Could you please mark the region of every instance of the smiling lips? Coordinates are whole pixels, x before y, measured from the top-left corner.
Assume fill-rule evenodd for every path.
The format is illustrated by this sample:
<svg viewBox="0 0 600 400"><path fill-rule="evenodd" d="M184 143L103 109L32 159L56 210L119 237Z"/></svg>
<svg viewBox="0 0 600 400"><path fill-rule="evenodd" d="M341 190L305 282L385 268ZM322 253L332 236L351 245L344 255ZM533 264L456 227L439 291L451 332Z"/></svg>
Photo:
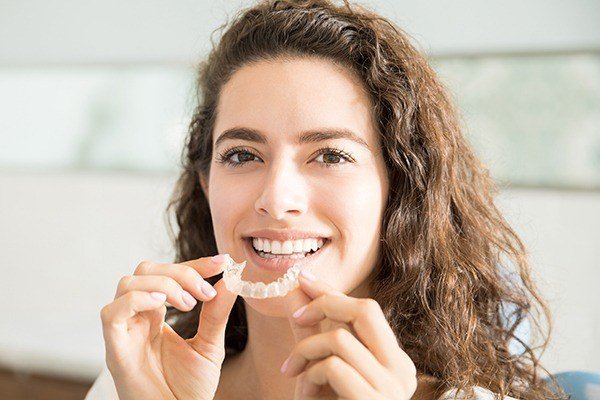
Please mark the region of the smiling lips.
<svg viewBox="0 0 600 400"><path fill-rule="evenodd" d="M302 241L302 248L301 252L296 253L292 250L299 249L299 247L289 249L290 244L294 245L300 241L289 241L287 246L284 242L279 250L279 254L275 255L272 251L278 251L276 241L268 241L262 240L263 250L258 250L253 245L249 237L245 242L246 255L255 265L262 269L279 272L285 272L295 264L299 263L301 265L311 262L322 254L324 248L328 247L329 240L325 239L321 239L322 243L317 239L315 244L312 240L312 238L308 238L308 242L311 246L309 251L305 253L304 242L304 238ZM264 253L265 247L270 245L266 243L274 244L275 249L271 248L269 253ZM258 239L263 239L258 237L255 244L260 248L260 243ZM316 251L312 252L313 247L316 247ZM288 254L283 253L284 249ZM284 244L287 248L283 248Z"/></svg>

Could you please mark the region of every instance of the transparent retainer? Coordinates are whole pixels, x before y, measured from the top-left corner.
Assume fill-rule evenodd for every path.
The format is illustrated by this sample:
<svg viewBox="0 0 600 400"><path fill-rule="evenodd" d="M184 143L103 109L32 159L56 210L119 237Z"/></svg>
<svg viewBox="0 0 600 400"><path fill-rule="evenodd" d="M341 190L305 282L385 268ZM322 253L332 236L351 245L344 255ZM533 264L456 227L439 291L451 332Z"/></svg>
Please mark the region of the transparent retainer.
<svg viewBox="0 0 600 400"><path fill-rule="evenodd" d="M246 261L238 264L230 258L226 267L223 273L223 278L226 287L229 291L244 297L263 299L263 298L282 297L286 296L288 292L299 286L298 277L300 272L299 263L288 269L284 275L275 281L268 284L261 282L254 282L244 281L240 278L246 265Z"/></svg>

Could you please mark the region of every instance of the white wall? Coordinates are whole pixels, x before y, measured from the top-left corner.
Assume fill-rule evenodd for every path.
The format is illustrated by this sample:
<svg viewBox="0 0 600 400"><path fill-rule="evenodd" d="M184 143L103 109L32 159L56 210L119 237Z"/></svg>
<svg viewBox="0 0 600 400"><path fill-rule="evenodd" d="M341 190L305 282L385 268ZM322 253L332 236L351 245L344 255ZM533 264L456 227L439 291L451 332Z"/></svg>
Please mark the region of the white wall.
<svg viewBox="0 0 600 400"><path fill-rule="evenodd" d="M230 15L242 5L250 5L251 1L218 1L180 0L173 2L154 0L105 0L100 2L69 0L40 1L2 0L0 4L0 65L108 63L176 63L186 65L197 62L197 57L209 49L211 32L224 22L226 15ZM567 51L600 48L600 3L596 0L495 0L491 1L465 0L442 1L394 0L361 1L391 18L405 29L422 45L423 49L433 54L486 53L525 51Z"/></svg>

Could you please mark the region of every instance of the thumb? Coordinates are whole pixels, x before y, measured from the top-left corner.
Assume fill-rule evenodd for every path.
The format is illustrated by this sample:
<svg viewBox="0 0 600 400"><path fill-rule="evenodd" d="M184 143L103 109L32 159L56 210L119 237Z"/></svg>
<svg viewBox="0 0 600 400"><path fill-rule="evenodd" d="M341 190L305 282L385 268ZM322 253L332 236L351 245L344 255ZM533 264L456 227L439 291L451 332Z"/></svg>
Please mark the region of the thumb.
<svg viewBox="0 0 600 400"><path fill-rule="evenodd" d="M202 303L197 332L195 336L187 342L198 352L211 360L218 365L224 360L225 354L225 334L227 322L238 295L231 292L226 288L222 278L213 285L217 293L214 298L208 301Z"/></svg>

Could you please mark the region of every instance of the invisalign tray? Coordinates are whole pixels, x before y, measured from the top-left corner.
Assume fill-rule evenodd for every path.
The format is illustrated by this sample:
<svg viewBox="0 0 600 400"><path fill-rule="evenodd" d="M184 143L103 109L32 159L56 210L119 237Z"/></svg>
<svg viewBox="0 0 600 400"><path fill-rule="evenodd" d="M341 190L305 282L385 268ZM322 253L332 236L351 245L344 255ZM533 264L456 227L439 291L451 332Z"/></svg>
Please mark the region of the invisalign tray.
<svg viewBox="0 0 600 400"><path fill-rule="evenodd" d="M223 273L223 279L228 290L243 297L256 298L263 298L282 297L286 296L288 292L299 286L298 277L301 269L300 264L296 264L287 270L283 277L278 278L277 280L268 284L261 282L251 282L242 280L241 275L246 265L246 261L239 264L232 259L230 257Z"/></svg>

